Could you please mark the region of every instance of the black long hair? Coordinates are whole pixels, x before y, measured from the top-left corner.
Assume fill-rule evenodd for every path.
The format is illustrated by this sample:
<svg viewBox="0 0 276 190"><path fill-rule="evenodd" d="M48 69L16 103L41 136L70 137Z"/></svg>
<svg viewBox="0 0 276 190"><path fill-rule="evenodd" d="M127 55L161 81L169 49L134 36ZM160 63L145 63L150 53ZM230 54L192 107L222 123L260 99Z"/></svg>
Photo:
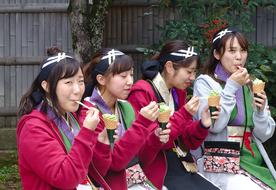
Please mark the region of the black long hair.
<svg viewBox="0 0 276 190"><path fill-rule="evenodd" d="M201 73L202 72L203 74L207 74L213 77L215 69L217 65L220 61L215 58L214 55L214 51L218 52L221 56L225 53L226 42L230 39L230 46L232 46L234 39L237 38L239 45L240 43L241 48L247 51L248 51L248 42L245 36L235 28L229 28L232 32L227 33L223 36L212 43L212 47L209 55L209 59L207 61L205 65L203 65ZM227 29L225 28L224 28L215 33L213 39L217 36L217 34L223 30Z"/></svg>
<svg viewBox="0 0 276 190"><path fill-rule="evenodd" d="M162 59L171 53L174 53L179 51L180 50L186 50L190 47L191 47L187 42L180 40L171 40L173 41L168 41L162 48L160 52L161 53L156 53L149 61L145 61L141 66L142 76L143 79L148 79L152 80L157 74L158 72L162 73L164 70L164 66L168 60L173 62L173 67L176 71L183 67L185 68L189 67L194 61L198 62L197 67L199 67L200 61L199 55L195 55L187 58L184 57L176 61L170 60L169 58L165 59Z"/></svg>
<svg viewBox="0 0 276 190"><path fill-rule="evenodd" d="M88 64L84 66L84 76L86 85L86 89L83 97L86 97L91 96L93 90L95 86L98 86L98 82L96 78L98 74L99 73L93 72L95 71L95 67L100 63L102 57L112 50L111 48L103 48L98 51L97 51ZM103 74L105 76L119 74L123 72L128 71L135 66L132 58L129 56L124 54L120 56L116 56L114 61L113 62L107 69Z"/></svg>
<svg viewBox="0 0 276 190"><path fill-rule="evenodd" d="M81 67L80 63L76 60L72 58L66 58L61 60L56 64L55 64L49 73L49 74L46 80L48 84L48 87L49 91L47 94L47 98L49 98L54 109L57 113L57 114L61 113L60 106L59 107L56 91L57 84L60 79L68 78L73 76L78 72ZM42 104L41 110L46 113L47 106L48 102L44 100L46 100L46 93L42 87L41 85L41 81L39 80L40 76L40 72L37 77L36 77L28 91L23 95L20 101L18 112L18 116L20 117L31 112L37 105L43 101L43 106ZM52 50L48 50L48 55L55 55L62 51L56 50L58 49L54 49ZM43 61L42 65L45 62Z"/></svg>

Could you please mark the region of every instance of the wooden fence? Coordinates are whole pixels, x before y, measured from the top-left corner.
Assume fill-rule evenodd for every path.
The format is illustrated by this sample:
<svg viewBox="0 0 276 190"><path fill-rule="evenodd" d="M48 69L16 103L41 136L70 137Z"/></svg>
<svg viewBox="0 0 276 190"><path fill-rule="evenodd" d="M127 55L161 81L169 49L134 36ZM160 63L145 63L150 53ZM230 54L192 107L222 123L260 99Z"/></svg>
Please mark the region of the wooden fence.
<svg viewBox="0 0 276 190"><path fill-rule="evenodd" d="M70 26L67 13L68 0L0 0L0 103L0 149L9 149L15 147L14 134L14 129L16 125L16 109L22 95L27 89L38 72L39 64L44 57L47 47L55 45L63 49L64 51L72 53L72 44ZM144 60L144 56L140 53L136 51L135 47L147 47L159 41L160 32L156 25L162 25L167 21L175 18L174 13L169 10L161 11L154 5L160 1L136 0L115 0L109 11L106 21L103 46L110 47L114 47L132 55L135 61L135 67L138 68L139 64ZM267 46L276 46L276 9L266 10L259 8L257 16L252 19L257 29L251 36L252 40L262 43ZM140 76L139 69L135 69L135 77Z"/></svg>

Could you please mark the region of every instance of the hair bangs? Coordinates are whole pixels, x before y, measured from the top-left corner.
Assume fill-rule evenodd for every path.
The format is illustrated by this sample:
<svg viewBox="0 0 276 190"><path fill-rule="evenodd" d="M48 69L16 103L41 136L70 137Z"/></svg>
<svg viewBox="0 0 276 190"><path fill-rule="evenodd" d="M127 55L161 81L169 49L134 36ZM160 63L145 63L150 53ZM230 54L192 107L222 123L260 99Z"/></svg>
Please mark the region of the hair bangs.
<svg viewBox="0 0 276 190"><path fill-rule="evenodd" d="M244 35L240 33L235 33L235 37L236 37L242 49L248 51L248 42Z"/></svg>
<svg viewBox="0 0 276 190"><path fill-rule="evenodd" d="M59 67L59 72L57 73L59 77L58 76L59 80L61 79L73 77L78 72L81 67L80 63L73 59L66 59L61 63L60 63L55 66Z"/></svg>
<svg viewBox="0 0 276 190"><path fill-rule="evenodd" d="M134 64L133 60L130 56L126 55L124 55L116 57L115 61L113 63L109 68L110 69L110 73L114 74L113 75L122 73L123 72L131 70L134 66Z"/></svg>
<svg viewBox="0 0 276 190"><path fill-rule="evenodd" d="M234 40L235 38L237 39L239 44L240 44L241 48L247 51L248 51L248 42L244 35L239 32L235 32L233 33L229 33L224 36L219 44L219 45L214 49L219 50L221 46L221 54L223 55L225 51L226 43L230 38L230 47L234 46L233 45Z"/></svg>
<svg viewBox="0 0 276 190"><path fill-rule="evenodd" d="M189 57L185 59L175 62L174 62L173 66L174 64L174 69L176 69L176 70L180 68L185 68L189 67L195 60L197 63L197 69L199 66L200 61L199 56L191 56L193 57Z"/></svg>

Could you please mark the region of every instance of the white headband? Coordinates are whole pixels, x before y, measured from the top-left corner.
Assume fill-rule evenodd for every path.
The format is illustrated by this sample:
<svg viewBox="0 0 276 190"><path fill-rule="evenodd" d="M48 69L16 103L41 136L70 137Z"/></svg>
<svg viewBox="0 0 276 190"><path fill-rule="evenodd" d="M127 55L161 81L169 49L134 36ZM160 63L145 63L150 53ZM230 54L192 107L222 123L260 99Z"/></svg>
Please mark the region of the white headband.
<svg viewBox="0 0 276 190"><path fill-rule="evenodd" d="M41 69L42 69L49 65L53 63L58 62L66 58L72 58L72 57L67 55L63 52L64 53L58 53L58 54L57 56L49 57L43 65Z"/></svg>
<svg viewBox="0 0 276 190"><path fill-rule="evenodd" d="M194 47L192 46L190 47L188 47L187 50L185 50L181 49L176 52L170 53L171 55L184 57L187 58L198 54L194 51Z"/></svg>
<svg viewBox="0 0 276 190"><path fill-rule="evenodd" d="M125 55L123 52L116 50L113 49L111 50L107 53L108 54L104 56L100 59L103 60L108 59L109 66L115 59L117 55L118 56Z"/></svg>
<svg viewBox="0 0 276 190"><path fill-rule="evenodd" d="M215 38L213 39L213 43L218 39L222 38L225 34L233 32L229 30L228 29L228 28L224 30L223 30L217 34Z"/></svg>

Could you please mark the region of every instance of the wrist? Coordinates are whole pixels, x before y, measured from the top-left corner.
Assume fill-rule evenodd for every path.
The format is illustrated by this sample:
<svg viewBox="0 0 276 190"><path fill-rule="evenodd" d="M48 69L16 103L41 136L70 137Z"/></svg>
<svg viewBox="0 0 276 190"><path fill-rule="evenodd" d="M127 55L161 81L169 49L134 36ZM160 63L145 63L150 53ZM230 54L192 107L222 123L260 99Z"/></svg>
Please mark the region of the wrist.
<svg viewBox="0 0 276 190"><path fill-rule="evenodd" d="M207 126L204 124L203 123L201 119L200 122L200 127L208 130L211 126L212 125Z"/></svg>

